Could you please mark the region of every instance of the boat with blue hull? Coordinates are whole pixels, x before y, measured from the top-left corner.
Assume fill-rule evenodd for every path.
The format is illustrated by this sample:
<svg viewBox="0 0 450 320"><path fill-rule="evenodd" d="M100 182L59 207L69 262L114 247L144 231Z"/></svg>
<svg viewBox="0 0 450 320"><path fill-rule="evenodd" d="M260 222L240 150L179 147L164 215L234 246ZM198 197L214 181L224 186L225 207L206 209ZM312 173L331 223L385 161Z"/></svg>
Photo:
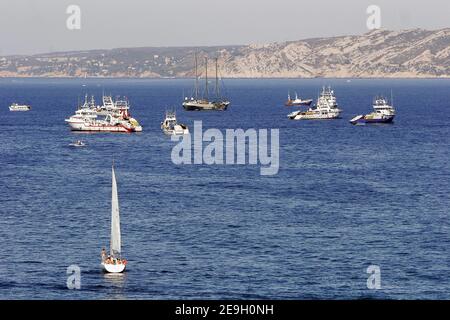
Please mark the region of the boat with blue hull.
<svg viewBox="0 0 450 320"><path fill-rule="evenodd" d="M364 115L359 115L351 119L349 123L356 124L363 124L386 123L392 123L395 117L395 111L394 106L389 104L386 98L379 96L374 99L373 107L374 111L372 113Z"/></svg>

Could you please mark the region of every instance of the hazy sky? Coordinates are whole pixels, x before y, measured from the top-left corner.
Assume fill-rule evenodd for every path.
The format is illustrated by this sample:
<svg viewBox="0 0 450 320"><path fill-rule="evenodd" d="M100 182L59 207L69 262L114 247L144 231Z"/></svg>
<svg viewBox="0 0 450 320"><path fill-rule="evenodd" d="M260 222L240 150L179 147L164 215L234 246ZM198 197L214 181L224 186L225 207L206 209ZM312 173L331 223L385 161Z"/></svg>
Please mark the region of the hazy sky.
<svg viewBox="0 0 450 320"><path fill-rule="evenodd" d="M303 39L312 37L351 34L361 34L367 32L366 22L367 18L366 9L371 4L379 5L382 10L382 28L398 30L398 29L417 28L434 29L450 27L450 0L444 0L256 0L4 0L0 0L0 55L37 53L55 51L95 49L143 46L188 46L260 43L278 41ZM81 11L81 30L71 31L66 28L66 8L72 4L80 5Z"/></svg>

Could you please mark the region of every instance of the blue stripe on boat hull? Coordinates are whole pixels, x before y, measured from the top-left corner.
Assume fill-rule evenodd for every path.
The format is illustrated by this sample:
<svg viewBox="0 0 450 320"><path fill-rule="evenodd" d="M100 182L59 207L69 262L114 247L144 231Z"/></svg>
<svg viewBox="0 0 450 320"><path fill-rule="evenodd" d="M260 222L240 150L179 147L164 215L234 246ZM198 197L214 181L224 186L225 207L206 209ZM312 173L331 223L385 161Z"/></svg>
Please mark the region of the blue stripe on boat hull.
<svg viewBox="0 0 450 320"><path fill-rule="evenodd" d="M391 118L381 119L366 119L362 118L357 120L358 121L353 122L353 124L362 123L362 124L366 124L385 123L392 123L394 118L395 117L389 117Z"/></svg>

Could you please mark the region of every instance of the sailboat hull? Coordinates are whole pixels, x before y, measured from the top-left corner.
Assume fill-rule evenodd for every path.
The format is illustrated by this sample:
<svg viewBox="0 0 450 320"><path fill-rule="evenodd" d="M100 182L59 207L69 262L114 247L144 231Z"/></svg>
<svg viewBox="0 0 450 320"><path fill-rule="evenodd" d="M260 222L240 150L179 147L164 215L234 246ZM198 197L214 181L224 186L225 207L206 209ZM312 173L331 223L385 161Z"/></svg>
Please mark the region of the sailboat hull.
<svg viewBox="0 0 450 320"><path fill-rule="evenodd" d="M223 111L227 109L230 103L230 102L226 101L212 102L201 101L197 101L193 100L195 101L188 101L183 103L183 108L188 111L212 110Z"/></svg>
<svg viewBox="0 0 450 320"><path fill-rule="evenodd" d="M103 271L109 273L121 273L125 271L126 267L126 265L124 264L110 264L102 263Z"/></svg>
<svg viewBox="0 0 450 320"><path fill-rule="evenodd" d="M102 260L101 264L105 272L112 273L120 273L124 271L126 267L127 261L123 259L119 258L121 254L121 237L120 226L119 203L117 185L116 177L115 175L114 166L112 166L112 190L111 213L111 226L110 249L110 257L106 258L106 252L102 249Z"/></svg>

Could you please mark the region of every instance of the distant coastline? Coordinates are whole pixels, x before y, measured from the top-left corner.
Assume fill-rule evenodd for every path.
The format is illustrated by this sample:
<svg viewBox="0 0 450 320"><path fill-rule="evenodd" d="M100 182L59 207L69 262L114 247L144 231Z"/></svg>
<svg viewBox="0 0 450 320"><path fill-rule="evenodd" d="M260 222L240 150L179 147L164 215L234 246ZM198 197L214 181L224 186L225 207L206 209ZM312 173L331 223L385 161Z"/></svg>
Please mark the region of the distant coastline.
<svg viewBox="0 0 450 320"><path fill-rule="evenodd" d="M440 76L438 77L420 76L403 77L387 76L381 77L376 77L221 77L221 79L228 80L312 80L316 79L335 80L386 80L390 79L395 80L415 80L413 79L422 80L440 80L438 79L446 80L450 79L450 76ZM0 76L0 80L2 79L6 80L11 79L54 79L77 80L121 80L119 79L126 80L193 80L196 78L190 77L136 77L102 76L85 78L70 76Z"/></svg>
<svg viewBox="0 0 450 320"><path fill-rule="evenodd" d="M259 45L199 47L124 48L107 50L75 51L32 55L0 56L0 77L5 78L130 78L137 79L190 78L194 77L194 53L211 57L219 56L220 76L224 78L263 79L302 79L325 78L354 79L396 78L403 79L450 78L450 28L432 31L417 29L398 31L375 30L363 35L319 38ZM200 72L202 77L204 67L200 60Z"/></svg>

